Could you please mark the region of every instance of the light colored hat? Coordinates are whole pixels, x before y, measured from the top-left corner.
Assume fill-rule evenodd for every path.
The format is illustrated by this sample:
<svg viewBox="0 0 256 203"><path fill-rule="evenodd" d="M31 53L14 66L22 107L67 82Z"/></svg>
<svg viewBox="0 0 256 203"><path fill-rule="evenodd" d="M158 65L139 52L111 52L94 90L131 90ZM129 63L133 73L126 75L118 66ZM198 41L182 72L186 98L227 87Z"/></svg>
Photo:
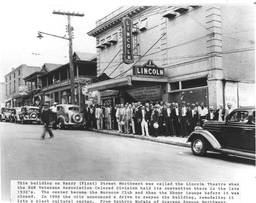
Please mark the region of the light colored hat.
<svg viewBox="0 0 256 203"><path fill-rule="evenodd" d="M57 105L57 102L54 102L53 105Z"/></svg>
<svg viewBox="0 0 256 203"><path fill-rule="evenodd" d="M159 126L159 125L156 121L153 125L153 126L156 130Z"/></svg>
<svg viewBox="0 0 256 203"><path fill-rule="evenodd" d="M154 108L160 108L162 107L158 104L155 104Z"/></svg>

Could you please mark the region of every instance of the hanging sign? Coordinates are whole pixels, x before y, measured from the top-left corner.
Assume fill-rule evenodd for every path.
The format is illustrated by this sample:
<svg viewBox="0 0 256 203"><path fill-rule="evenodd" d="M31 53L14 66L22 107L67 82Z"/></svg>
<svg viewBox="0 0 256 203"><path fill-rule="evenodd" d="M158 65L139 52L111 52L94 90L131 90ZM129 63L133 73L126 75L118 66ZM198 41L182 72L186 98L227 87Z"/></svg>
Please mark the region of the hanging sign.
<svg viewBox="0 0 256 203"><path fill-rule="evenodd" d="M143 66L134 66L133 69L133 74L135 75L139 75L156 76L164 76L164 68L160 68L155 65L152 60L148 60Z"/></svg>
<svg viewBox="0 0 256 203"><path fill-rule="evenodd" d="M124 18L123 18L122 22L123 40L123 62L126 64L130 64L134 62L133 51L132 34L132 20L130 18L126 17Z"/></svg>

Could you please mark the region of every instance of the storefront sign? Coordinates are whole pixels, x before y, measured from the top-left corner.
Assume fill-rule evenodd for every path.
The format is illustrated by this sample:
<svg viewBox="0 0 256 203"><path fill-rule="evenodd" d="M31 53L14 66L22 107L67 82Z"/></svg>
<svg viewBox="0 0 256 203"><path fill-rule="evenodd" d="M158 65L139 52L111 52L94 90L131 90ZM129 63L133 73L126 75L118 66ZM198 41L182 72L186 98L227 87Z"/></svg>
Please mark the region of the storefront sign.
<svg viewBox="0 0 256 203"><path fill-rule="evenodd" d="M123 62L126 64L130 64L134 62L133 51L132 34L132 20L129 18L123 18L122 24L123 36Z"/></svg>
<svg viewBox="0 0 256 203"><path fill-rule="evenodd" d="M127 90L126 91L128 94L136 100L139 101L152 101L161 100L162 93L162 89L161 85L157 85L155 86L143 87Z"/></svg>
<svg viewBox="0 0 256 203"><path fill-rule="evenodd" d="M134 66L133 69L133 74L135 75L139 75L156 76L164 76L164 68L159 68L151 61L153 60L149 60L147 63L142 66Z"/></svg>
<svg viewBox="0 0 256 203"><path fill-rule="evenodd" d="M21 95L27 95L28 87L24 85L22 85L18 87L19 93Z"/></svg>

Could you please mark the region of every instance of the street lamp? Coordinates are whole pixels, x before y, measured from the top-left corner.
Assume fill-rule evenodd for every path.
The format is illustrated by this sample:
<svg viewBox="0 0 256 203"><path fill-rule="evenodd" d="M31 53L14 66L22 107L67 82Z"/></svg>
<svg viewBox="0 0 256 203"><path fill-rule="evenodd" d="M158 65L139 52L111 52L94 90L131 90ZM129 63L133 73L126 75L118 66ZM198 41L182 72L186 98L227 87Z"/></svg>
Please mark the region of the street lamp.
<svg viewBox="0 0 256 203"><path fill-rule="evenodd" d="M69 67L70 74L71 92L71 103L74 104L75 104L75 98L74 81L74 72L73 55L72 38L72 29L70 16L76 16L83 17L84 15L85 14L76 13L72 12L74 13L67 12L53 11L53 15L54 14L64 15L68 17L68 26L67 24L68 37L64 37L56 35L43 32L39 31L38 32L38 38L41 39L43 38L43 36L42 34L51 36L67 40L69 41L69 53L70 69Z"/></svg>

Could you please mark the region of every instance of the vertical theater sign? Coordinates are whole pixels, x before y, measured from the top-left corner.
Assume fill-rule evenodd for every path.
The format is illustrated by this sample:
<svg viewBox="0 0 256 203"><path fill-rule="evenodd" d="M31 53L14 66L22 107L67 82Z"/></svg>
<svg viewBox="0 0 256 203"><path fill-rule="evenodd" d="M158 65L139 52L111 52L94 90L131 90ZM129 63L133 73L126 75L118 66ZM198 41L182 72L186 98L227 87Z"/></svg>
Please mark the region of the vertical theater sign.
<svg viewBox="0 0 256 203"><path fill-rule="evenodd" d="M134 62L133 51L132 34L132 20L130 18L126 17L122 20L123 39L123 62L126 64L130 64Z"/></svg>

